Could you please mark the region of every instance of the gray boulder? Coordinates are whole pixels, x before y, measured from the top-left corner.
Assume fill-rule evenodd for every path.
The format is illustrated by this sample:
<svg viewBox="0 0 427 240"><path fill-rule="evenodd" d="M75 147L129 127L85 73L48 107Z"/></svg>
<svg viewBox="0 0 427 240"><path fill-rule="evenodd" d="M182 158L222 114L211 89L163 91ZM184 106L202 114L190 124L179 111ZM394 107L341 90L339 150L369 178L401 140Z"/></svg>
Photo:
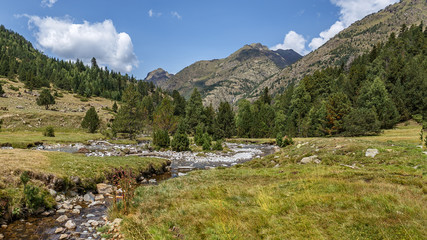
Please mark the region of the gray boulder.
<svg viewBox="0 0 427 240"><path fill-rule="evenodd" d="M300 163L303 164L313 163L317 164L321 163L321 160L317 158L319 157L316 155L314 155L309 157L303 157L305 158L301 159Z"/></svg>
<svg viewBox="0 0 427 240"><path fill-rule="evenodd" d="M366 157L370 157L374 158L379 152L378 149L367 149L365 155Z"/></svg>

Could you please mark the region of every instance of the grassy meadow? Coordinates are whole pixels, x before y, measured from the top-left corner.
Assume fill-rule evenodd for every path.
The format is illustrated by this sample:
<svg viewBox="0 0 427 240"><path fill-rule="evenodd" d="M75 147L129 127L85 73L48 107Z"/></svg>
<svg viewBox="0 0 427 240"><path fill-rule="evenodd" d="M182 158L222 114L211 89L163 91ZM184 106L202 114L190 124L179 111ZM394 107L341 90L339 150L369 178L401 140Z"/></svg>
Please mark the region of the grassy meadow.
<svg viewBox="0 0 427 240"><path fill-rule="evenodd" d="M323 138L295 139L296 143L283 149L275 154L230 168L191 172L189 175L166 181L157 186L142 187L137 189L132 214L127 215L121 229L127 239L424 239L427 234L427 187L426 183L427 167L427 156L419 146L420 125L410 122L401 125L378 136L354 138ZM298 164L303 157L317 155L322 162L318 164ZM380 152L375 158L365 157L365 151L369 148L376 148Z"/></svg>

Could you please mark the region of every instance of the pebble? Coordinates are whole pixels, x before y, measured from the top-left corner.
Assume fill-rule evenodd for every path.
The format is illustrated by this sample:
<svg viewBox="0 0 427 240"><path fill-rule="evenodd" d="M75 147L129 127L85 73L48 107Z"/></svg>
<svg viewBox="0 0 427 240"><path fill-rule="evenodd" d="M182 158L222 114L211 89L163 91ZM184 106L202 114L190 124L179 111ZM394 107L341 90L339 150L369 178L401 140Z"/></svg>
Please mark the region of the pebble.
<svg viewBox="0 0 427 240"><path fill-rule="evenodd" d="M98 205L102 205L103 203L99 201L94 201L96 202L92 202L91 205L90 203L88 207L92 207Z"/></svg>
<svg viewBox="0 0 427 240"><path fill-rule="evenodd" d="M59 227L55 230L55 234L57 234L63 232L65 229L61 227Z"/></svg>
<svg viewBox="0 0 427 240"><path fill-rule="evenodd" d="M94 217L96 216L93 214L87 214L86 216L87 218Z"/></svg>
<svg viewBox="0 0 427 240"><path fill-rule="evenodd" d="M66 215L62 215L55 220L61 223L66 221L67 219L68 221L68 217Z"/></svg>
<svg viewBox="0 0 427 240"><path fill-rule="evenodd" d="M69 229L75 229L76 228L76 224L71 220L68 220L65 225L66 228Z"/></svg>
<svg viewBox="0 0 427 240"><path fill-rule="evenodd" d="M77 205L73 207L75 208L73 209L81 209L83 208L79 205Z"/></svg>
<svg viewBox="0 0 427 240"><path fill-rule="evenodd" d="M99 194L95 196L95 201L99 201L104 200L104 196L101 194Z"/></svg>
<svg viewBox="0 0 427 240"><path fill-rule="evenodd" d="M4 225L0 225L2 226L0 227L4 229L8 227L7 226L6 224L2 224Z"/></svg>
<svg viewBox="0 0 427 240"><path fill-rule="evenodd" d="M74 214L80 214L80 210L78 209L73 209L72 212Z"/></svg>
<svg viewBox="0 0 427 240"><path fill-rule="evenodd" d="M4 239L4 235L2 234L0 234L0 239Z"/></svg>
<svg viewBox="0 0 427 240"><path fill-rule="evenodd" d="M68 236L67 234L61 234L59 238L61 240L61 239L65 239L69 237Z"/></svg>
<svg viewBox="0 0 427 240"><path fill-rule="evenodd" d="M58 214L63 214L68 210L64 209L60 209L56 211Z"/></svg>

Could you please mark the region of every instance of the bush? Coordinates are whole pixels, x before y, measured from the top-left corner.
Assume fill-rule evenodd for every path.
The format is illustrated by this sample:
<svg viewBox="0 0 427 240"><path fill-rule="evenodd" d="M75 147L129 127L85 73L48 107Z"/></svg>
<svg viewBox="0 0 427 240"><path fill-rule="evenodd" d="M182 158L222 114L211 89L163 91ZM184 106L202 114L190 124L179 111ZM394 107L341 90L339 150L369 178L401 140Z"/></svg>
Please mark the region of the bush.
<svg viewBox="0 0 427 240"><path fill-rule="evenodd" d="M222 151L223 149L222 144L222 140L217 140L214 145L213 144L212 150L218 151Z"/></svg>
<svg viewBox="0 0 427 240"><path fill-rule="evenodd" d="M209 134L205 133L203 135L203 150L208 151L212 150L211 149L211 136L210 138Z"/></svg>
<svg viewBox="0 0 427 240"><path fill-rule="evenodd" d="M412 116L413 120L420 124L423 122L423 118L421 114L416 114Z"/></svg>
<svg viewBox="0 0 427 240"><path fill-rule="evenodd" d="M278 133L276 136L276 145L280 147L282 146L283 134L282 133Z"/></svg>
<svg viewBox="0 0 427 240"><path fill-rule="evenodd" d="M187 134L179 132L177 132L174 136L172 141L171 144L172 150L175 151L179 152L181 151L185 151L189 150L189 140Z"/></svg>
<svg viewBox="0 0 427 240"><path fill-rule="evenodd" d="M55 137L54 128L52 126L48 126L48 128L47 126L43 133L44 136L51 137Z"/></svg>
<svg viewBox="0 0 427 240"><path fill-rule="evenodd" d="M20 179L24 186L24 201L25 205L29 208L30 211L36 210L39 208L45 208L50 209L54 207L56 203L52 196L51 196L47 190L38 188L37 186L34 186L28 183L30 179L27 171L26 171L21 174Z"/></svg>
<svg viewBox="0 0 427 240"><path fill-rule="evenodd" d="M157 146L165 148L169 147L170 143L170 139L167 131L166 130L158 129L154 131L153 136L153 144Z"/></svg>
<svg viewBox="0 0 427 240"><path fill-rule="evenodd" d="M294 143L293 139L291 137L285 136L282 142L282 146L280 147L285 147L289 145L293 145Z"/></svg>

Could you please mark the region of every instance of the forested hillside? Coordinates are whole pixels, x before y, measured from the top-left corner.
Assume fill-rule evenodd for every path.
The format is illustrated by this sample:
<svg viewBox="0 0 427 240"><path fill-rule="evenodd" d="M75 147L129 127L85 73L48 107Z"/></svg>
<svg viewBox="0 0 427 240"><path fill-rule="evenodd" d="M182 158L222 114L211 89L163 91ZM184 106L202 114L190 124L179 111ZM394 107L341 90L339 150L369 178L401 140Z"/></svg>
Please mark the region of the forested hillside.
<svg viewBox="0 0 427 240"><path fill-rule="evenodd" d="M382 129L392 128L396 123L409 119L414 115L422 115L427 119L427 32L422 24L408 28L403 24L397 38L393 32L386 43L377 44L370 53L361 56L354 60L347 70L344 66L317 71L304 77L298 86L291 86L271 103L268 97L268 91L264 90L264 96L252 104L247 101L240 101L237 119L237 132L240 137L274 137L278 132L294 136L325 136L341 134L353 136L357 135L376 134Z"/></svg>
<svg viewBox="0 0 427 240"><path fill-rule="evenodd" d="M20 35L0 25L0 75L6 76L10 79L14 79L17 77L20 81L24 82L26 87L30 89L37 89L43 87L50 87L50 84L60 89L71 91L85 97L95 96L99 96L116 100L120 100L123 91L130 82L136 83L136 78L110 70L98 66L95 58L92 59L91 66L87 66L81 61L77 59L75 62L50 58L34 48L30 42Z"/></svg>

